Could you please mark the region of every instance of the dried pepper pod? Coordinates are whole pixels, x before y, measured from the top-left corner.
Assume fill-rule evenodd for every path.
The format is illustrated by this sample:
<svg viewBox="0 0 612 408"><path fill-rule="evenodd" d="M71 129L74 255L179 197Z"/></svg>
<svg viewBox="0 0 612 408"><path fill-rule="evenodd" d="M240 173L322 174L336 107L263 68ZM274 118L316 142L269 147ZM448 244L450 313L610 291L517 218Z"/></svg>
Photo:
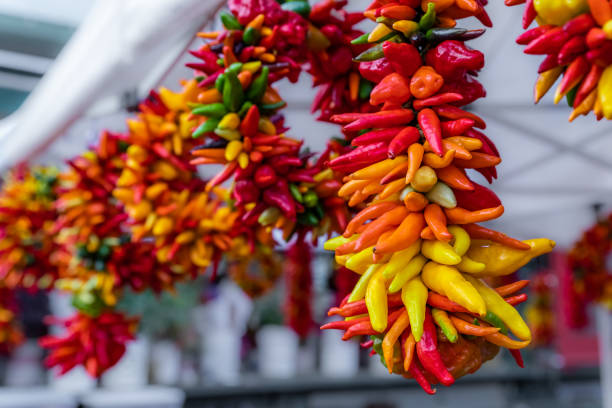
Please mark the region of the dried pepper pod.
<svg viewBox="0 0 612 408"><path fill-rule="evenodd" d="M582 115L587 115L592 111L597 119L612 119L612 6L607 0L583 0L572 2L557 2L549 0L527 1L523 18L523 28L526 29L537 19L539 26L526 31L517 38L517 43L525 46L525 53L546 56L539 68L534 93L534 98L536 103L548 92L559 78L562 78L554 94L554 102L558 103L565 97L572 111L569 117L570 122ZM519 5L526 1L516 1L506 5Z"/></svg>

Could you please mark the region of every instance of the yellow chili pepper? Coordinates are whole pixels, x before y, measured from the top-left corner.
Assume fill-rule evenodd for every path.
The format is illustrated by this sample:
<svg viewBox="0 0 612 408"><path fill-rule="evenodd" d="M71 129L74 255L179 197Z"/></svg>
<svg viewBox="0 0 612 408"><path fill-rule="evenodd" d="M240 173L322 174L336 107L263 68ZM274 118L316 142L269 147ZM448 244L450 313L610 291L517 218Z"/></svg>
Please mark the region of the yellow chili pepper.
<svg viewBox="0 0 612 408"><path fill-rule="evenodd" d="M389 261L383 271L383 276L387 279L394 277L397 273L403 270L410 262L420 251L421 247L421 240L419 239L409 247L403 250L394 253L391 257Z"/></svg>
<svg viewBox="0 0 612 408"><path fill-rule="evenodd" d="M436 308L432 308L432 316L437 325L442 329L442 331L448 340L452 343L458 342L458 334L457 330L453 324L446 311Z"/></svg>
<svg viewBox="0 0 612 408"><path fill-rule="evenodd" d="M603 72L598 85L598 100L601 106L604 117L609 120L612 120L612 65L606 68Z"/></svg>
<svg viewBox="0 0 612 408"><path fill-rule="evenodd" d="M461 258L448 243L442 241L434 240L424 240L421 251L423 255L432 260L438 263L446 265L456 265L461 262Z"/></svg>
<svg viewBox="0 0 612 408"><path fill-rule="evenodd" d="M393 31L383 23L379 23L371 32L369 36L368 37L368 42L376 42L387 35Z"/></svg>
<svg viewBox="0 0 612 408"><path fill-rule="evenodd" d="M395 293L399 291L403 287L406 282L415 277L419 275L421 271L427 260L424 256L418 255L412 259L394 276L392 281L388 289L390 293Z"/></svg>
<svg viewBox="0 0 612 408"><path fill-rule="evenodd" d="M334 251L340 246L346 243L351 242L357 239L360 236L357 234L355 234L348 238L346 238L341 235L330 239L325 242L324 245L324 249L328 251Z"/></svg>
<svg viewBox="0 0 612 408"><path fill-rule="evenodd" d="M221 120L218 125L219 129L233 130L237 129L240 124L240 118L237 113L232 112L225 115Z"/></svg>
<svg viewBox="0 0 612 408"><path fill-rule="evenodd" d="M375 264L372 264L367 268L358 281L355 285L348 300L349 302L353 302L364 298L366 293L367 288L370 280L374 275L380 266Z"/></svg>
<svg viewBox="0 0 612 408"><path fill-rule="evenodd" d="M410 322L411 332L418 343L423 335L423 327L425 318L426 306L428 294L428 290L420 278L416 276L405 284L402 289L401 299L408 313Z"/></svg>
<svg viewBox="0 0 612 408"><path fill-rule="evenodd" d="M233 161L241 153L243 145L241 141L237 140L234 140L229 142L225 149L225 159L229 162Z"/></svg>
<svg viewBox="0 0 612 408"><path fill-rule="evenodd" d="M431 167L427 166L423 166L418 169L413 178L410 185L418 192L427 192L431 190L436 184L438 180L435 171Z"/></svg>
<svg viewBox="0 0 612 408"><path fill-rule="evenodd" d="M378 270L377 271L368 283L365 298L366 305L370 318L370 322L374 330L378 332L382 332L387 328L388 318L388 309L386 287L384 278L382 275L382 271Z"/></svg>
<svg viewBox="0 0 612 408"><path fill-rule="evenodd" d="M393 169L398 165L407 162L407 156L403 156L398 156L393 159L388 159L380 161L374 164L359 170L351 174L350 178L354 180L361 179L375 179L384 177L387 173Z"/></svg>
<svg viewBox="0 0 612 408"><path fill-rule="evenodd" d="M557 80L563 71L565 67L561 66L559 67L553 68L540 74L537 79L534 91L534 97L535 103L538 103L545 94L549 91L552 86Z"/></svg>
<svg viewBox="0 0 612 408"><path fill-rule="evenodd" d="M483 282L481 280L465 274L465 279L476 289L483 299L488 310L496 315L505 323L515 336L522 340L531 340L531 333L529 328L515 308L504 300L495 290L489 287Z"/></svg>
<svg viewBox="0 0 612 408"><path fill-rule="evenodd" d="M397 21L392 25L393 29L401 32L405 35L407 36L411 34L419 29L419 25L416 21L404 20L399 20L401 21Z"/></svg>
<svg viewBox="0 0 612 408"><path fill-rule="evenodd" d="M451 266L441 265L434 262L429 262L424 267L421 276L423 283L430 289L445 296L464 307L471 312L483 316L485 315L487 310L484 301L478 292L464 277L457 269Z"/></svg>
<svg viewBox="0 0 612 408"><path fill-rule="evenodd" d="M486 240L473 240L470 248L467 253L468 257L477 262L484 263L487 267L480 273L475 276L503 276L512 273L527 263L533 258L552 251L555 245L554 241L542 238L522 241L532 247L528 250L522 250L511 248L502 244Z"/></svg>

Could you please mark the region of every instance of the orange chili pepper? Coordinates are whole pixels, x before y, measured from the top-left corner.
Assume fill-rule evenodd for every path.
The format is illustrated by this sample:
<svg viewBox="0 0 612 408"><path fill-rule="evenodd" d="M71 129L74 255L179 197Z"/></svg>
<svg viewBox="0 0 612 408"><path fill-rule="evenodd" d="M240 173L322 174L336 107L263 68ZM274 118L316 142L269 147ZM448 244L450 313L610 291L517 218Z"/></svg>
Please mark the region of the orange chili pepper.
<svg viewBox="0 0 612 408"><path fill-rule="evenodd" d="M391 235L385 239L379 239L374 247L374 251L382 254L396 252L407 248L415 242L420 236L420 232L426 224L422 213L409 213Z"/></svg>
<svg viewBox="0 0 612 408"><path fill-rule="evenodd" d="M214 103L219 102L222 100L222 96L219 91L215 88L211 89L203 92L199 94L197 98L199 103L206 104L210 104Z"/></svg>
<svg viewBox="0 0 612 408"><path fill-rule="evenodd" d="M442 142L443 146L446 151L453 150L455 151L455 158L459 159L468 160L472 159L472 155L470 151L458 144L448 140L449 139L443 139Z"/></svg>
<svg viewBox="0 0 612 408"><path fill-rule="evenodd" d="M413 361L416 342L411 332L405 339L403 343L404 361L404 371L408 371Z"/></svg>
<svg viewBox="0 0 612 408"><path fill-rule="evenodd" d="M402 190L406 185L405 181L402 177L402 179L398 179L389 183L385 185L385 187L381 193L380 194L380 199L384 199L387 198L393 194Z"/></svg>
<svg viewBox="0 0 612 408"><path fill-rule="evenodd" d="M526 347L530 344L530 340L522 341L517 341L510 338L498 332L499 333L490 334L485 336L485 339L491 343L496 344L496 345L510 349L521 349Z"/></svg>
<svg viewBox="0 0 612 408"><path fill-rule="evenodd" d="M398 206L398 204L393 202L380 202L371 205L362 210L349 222L343 235L346 237L349 237L355 233L358 227L359 227L369 220L373 219L380 216Z"/></svg>
<svg viewBox="0 0 612 408"><path fill-rule="evenodd" d="M475 15L479 12L480 8L479 4L474 0L456 0L455 2L456 6L471 13Z"/></svg>
<svg viewBox="0 0 612 408"><path fill-rule="evenodd" d="M444 209L447 217L450 224L469 224L487 221L497 218L503 214L504 210L503 204L499 206L475 211L469 211L459 207L457 207L450 209Z"/></svg>
<svg viewBox="0 0 612 408"><path fill-rule="evenodd" d="M347 197L355 192L360 190L368 184L371 180L351 180L344 184L339 190L337 194L341 197Z"/></svg>
<svg viewBox="0 0 612 408"><path fill-rule="evenodd" d="M443 168L436 169L436 172L438 179L444 182L452 188L460 190L472 191L474 190L474 186L465 173L454 165L450 165Z"/></svg>
<svg viewBox="0 0 612 408"><path fill-rule="evenodd" d="M529 280L520 280L515 282L495 288L495 290L500 296L505 297L514 293L526 287L530 282Z"/></svg>
<svg viewBox="0 0 612 408"><path fill-rule="evenodd" d="M499 328L495 327L489 327L479 326L471 324L460 318L452 314L448 314L453 324L459 333L468 335L481 336L485 336L494 334L499 332Z"/></svg>
<svg viewBox="0 0 612 408"><path fill-rule="evenodd" d="M461 146L470 151L477 150L483 147L483 142L479 139L471 137L463 136L452 136L444 139L445 140L452 142Z"/></svg>
<svg viewBox="0 0 612 408"><path fill-rule="evenodd" d="M410 81L410 92L415 98L424 99L433 95L444 85L444 80L442 76L437 73L433 67L429 66L421 66L413 75Z"/></svg>
<svg viewBox="0 0 612 408"><path fill-rule="evenodd" d="M612 19L612 8L608 1L604 0L588 0L590 11L592 16L598 24L599 26L603 26L608 20Z"/></svg>
<svg viewBox="0 0 612 408"><path fill-rule="evenodd" d="M441 28L453 28L457 25L456 20L450 17L444 16L438 16L437 19L437 26Z"/></svg>
<svg viewBox="0 0 612 408"><path fill-rule="evenodd" d="M408 193L404 199L404 204L407 209L412 212L417 212L421 211L426 207L429 202L427 198L422 194L418 192L413 191L413 192Z"/></svg>
<svg viewBox="0 0 612 408"><path fill-rule="evenodd" d="M424 164L432 168L437 169L448 167L452 163L455 156L455 150L447 150L443 156L441 157L434 153L428 152L430 153L425 153L423 160Z"/></svg>
<svg viewBox="0 0 612 408"><path fill-rule="evenodd" d="M364 194L360 191L356 191L351 197L348 203L349 207L353 207L361 203L367 199L368 195ZM366 182L368 181L367 179Z"/></svg>
<svg viewBox="0 0 612 408"><path fill-rule="evenodd" d="M380 10L380 14L385 17L398 20L412 20L416 15L416 11L411 7L406 5L396 4L389 4L384 6Z"/></svg>
<svg viewBox="0 0 612 408"><path fill-rule="evenodd" d="M408 149L408 167L405 180L407 185L411 182L420 166L423 159L424 153L424 149L422 145L418 143L413 143Z"/></svg>
<svg viewBox="0 0 612 408"><path fill-rule="evenodd" d="M510 247L522 250L526 250L531 249L529 245L518 240L510 237L500 232L493 230L487 228L476 224L467 224L462 226L472 239L487 239L492 241L497 242Z"/></svg>
<svg viewBox="0 0 612 408"><path fill-rule="evenodd" d="M409 166L408 162L405 162L400 164L387 173L380 181L380 184L386 184L390 181L394 179L399 175L406 172Z"/></svg>
<svg viewBox="0 0 612 408"><path fill-rule="evenodd" d="M408 212L405 207L399 206L381 215L375 220L367 224L365 229L357 240L345 243L336 249L336 255L343 255L354 252L358 252L374 244L385 231L399 225L406 216Z"/></svg>
<svg viewBox="0 0 612 408"><path fill-rule="evenodd" d="M424 217L427 224L431 229L437 239L441 241L448 242L453 238L452 234L448 231L447 226L447 222L446 217L441 207L437 204L429 204L425 209L424 213Z"/></svg>
<svg viewBox="0 0 612 408"><path fill-rule="evenodd" d="M252 74L250 71L244 70L245 71L241 71L238 75L238 78L240 82L243 89L243 90L249 87L251 83L252 79Z"/></svg>
<svg viewBox="0 0 612 408"><path fill-rule="evenodd" d="M355 102L358 98L359 93L360 77L356 72L351 72L349 75L349 92L350 100Z"/></svg>
<svg viewBox="0 0 612 408"><path fill-rule="evenodd" d="M192 154L193 156L220 159L224 159L225 155L225 149L205 148L207 149L202 149L193 151Z"/></svg>
<svg viewBox="0 0 612 408"><path fill-rule="evenodd" d="M429 240L435 240L436 238L432 230L429 226L427 226L422 230L420 235L422 239Z"/></svg>
<svg viewBox="0 0 612 408"><path fill-rule="evenodd" d="M466 160L457 159L453 162L456 166L464 168L472 168L476 169L480 168L493 167L501 163L501 158L483 153L479 152L472 152L472 159Z"/></svg>
<svg viewBox="0 0 612 408"><path fill-rule="evenodd" d="M384 337L382 342L382 346L383 356L390 374L392 374L393 366L394 346L401 334L408 328L410 324L408 314L405 308L404 309L395 322L387 332Z"/></svg>
<svg viewBox="0 0 612 408"><path fill-rule="evenodd" d="M421 8L425 13L427 10L429 2L434 4L436 13L440 13L447 9L455 4L455 0L421 0Z"/></svg>

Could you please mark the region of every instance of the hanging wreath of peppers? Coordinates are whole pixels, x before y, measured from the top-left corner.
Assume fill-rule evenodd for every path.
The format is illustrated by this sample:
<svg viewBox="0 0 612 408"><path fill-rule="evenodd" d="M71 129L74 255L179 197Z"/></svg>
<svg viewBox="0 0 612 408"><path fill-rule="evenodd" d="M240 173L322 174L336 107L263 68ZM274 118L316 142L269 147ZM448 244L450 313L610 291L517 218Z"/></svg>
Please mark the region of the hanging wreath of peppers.
<svg viewBox="0 0 612 408"><path fill-rule="evenodd" d="M345 330L344 339L362 335L373 336L364 346L373 348L390 372L415 378L427 393L434 393L430 383L439 382L449 387L458 377L475 371L498 352L498 346L509 348L519 364L523 364L518 350L530 344L532 333L513 306L525 300L525 295L510 296L525 286L523 281L493 289L483 282L482 277L508 275L536 256L550 251L555 243L546 239L519 241L476 224L502 216L503 206L493 191L469 179L466 170L475 169L491 182L496 176L495 167L501 160L493 143L480 130L486 127L481 118L459 107L485 95L484 89L473 77L484 64L484 55L466 46L463 42L483 33L456 28L454 18L476 15L487 22L481 2L458 2L451 6L437 2L391 2L375 0L364 14L379 23L367 37L370 47L354 59L360 62L360 74L375 84L369 99L376 112L337 114L330 119L340 125L354 149L330 161L332 170L348 174L339 194L360 211L348 224L342 235L326 242L326 249L335 251L336 261L361 276L351 293L339 306L330 309L329 315L338 315L345 319L327 324L321 328ZM511 332L518 340L508 337Z"/></svg>
<svg viewBox="0 0 612 408"><path fill-rule="evenodd" d="M525 46L525 54L546 55L538 70L539 75L535 86L534 99L537 104L561 76L562 80L555 91L554 102L558 104L565 96L569 105L573 110L569 117L570 122L580 115L586 115L593 111L597 119L612 119L612 4L607 0L556 1L550 0L505 0L506 5L511 6L526 3L523 19L523 28L527 29L535 19L539 26L528 30L517 38L516 42Z"/></svg>
<svg viewBox="0 0 612 408"><path fill-rule="evenodd" d="M607 270L606 259L612 249L612 215L609 215L585 231L568 254L568 264L570 273L567 277L566 287L572 293L567 293L574 307L566 313L572 327L581 327L587 324L586 308L589 303L595 302L612 309L612 274Z"/></svg>

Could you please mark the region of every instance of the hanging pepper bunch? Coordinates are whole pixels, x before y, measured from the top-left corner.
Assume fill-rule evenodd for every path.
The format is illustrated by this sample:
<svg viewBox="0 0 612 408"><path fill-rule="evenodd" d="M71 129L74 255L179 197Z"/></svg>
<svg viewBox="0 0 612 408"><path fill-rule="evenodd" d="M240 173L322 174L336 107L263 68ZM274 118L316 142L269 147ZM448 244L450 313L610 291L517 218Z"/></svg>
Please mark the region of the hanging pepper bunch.
<svg viewBox="0 0 612 408"><path fill-rule="evenodd" d="M553 287L556 277L549 271L540 271L533 277L531 286L532 294L526 309L526 317L533 335L533 345L537 347L546 347L552 344L554 336L554 330Z"/></svg>
<svg viewBox="0 0 612 408"><path fill-rule="evenodd" d="M49 262L49 256L55 249L52 232L54 222L56 215L53 204L55 198L54 190L57 180L57 170L53 168L42 167L30 168L21 167L10 173L5 177L0 196L0 279L5 287L9 288L23 287L30 290L45 290L51 288L58 275L58 269Z"/></svg>
<svg viewBox="0 0 612 408"><path fill-rule="evenodd" d="M300 233L297 237L296 241L289 246L286 257L285 268L285 278L286 282L285 291L285 316L286 324L294 330L300 338L306 338L313 324L311 301L312 293L312 278L311 267L312 257L311 248L305 240L304 233Z"/></svg>
<svg viewBox="0 0 612 408"><path fill-rule="evenodd" d="M481 35L483 30L470 31L454 27L454 19L464 15L440 2L393 3L375 0L365 14L380 22L367 38L372 42L382 40L356 57L362 76L375 83L369 99L376 112L336 114L330 120L340 124L354 149L330 161L331 169L348 174L338 194L361 211L349 222L342 236L331 239L324 246L335 251L337 262L361 276L350 295L328 314L346 318L322 327L345 330L345 340L358 335L374 336L365 346L372 346L390 371L415 378L427 392L432 393L431 381L451 385L456 378L475 371L496 354L499 346L509 348L521 366L522 361L517 350L527 346L531 339L530 329L513 306L525 300L527 295L510 296L525 286L524 281L493 289L480 278L508 275L536 256L550 251L555 243L546 239L519 241L477 224L502 216L503 208L499 199L491 190L471 180L466 171L475 169L491 182L496 176L495 167L501 160L493 143L479 129L485 129L484 120L460 107L485 95L484 89L473 77L484 64L484 55L466 46L463 41ZM484 16L480 3L473 1L471 15ZM382 15L390 8L397 17ZM463 1L450 7L466 6Z"/></svg>
<svg viewBox="0 0 612 408"><path fill-rule="evenodd" d="M535 86L534 99L537 104L558 79L562 78L555 92L554 102L557 103L566 97L568 105L573 109L569 117L569 121L593 111L597 119L612 119L612 4L607 0L589 0L567 1L543 0L505 0L506 5L510 6L526 3L523 19L523 28L527 29L535 19L539 25L526 31L517 38L517 43L525 46L525 54L546 55L538 70L539 75Z"/></svg>
<svg viewBox="0 0 612 408"><path fill-rule="evenodd" d="M320 235L343 228L346 218L343 201L334 196L340 184L333 173L322 166L331 154L336 154L338 146L328 149L321 159L313 163L309 154L300 151L303 142L285 136L286 129L280 111L286 104L271 84L286 77L295 82L310 49L317 49L329 42L325 36L295 11L306 14L306 2L292 2L281 5L273 1L251 2L232 2L228 4L233 14L227 13L221 16L225 31L198 35L211 40L192 54L203 62L187 64L200 75L198 104L190 106L193 117L198 118L199 125L195 126L192 136L205 142L193 151L192 164L223 164L225 168L209 181L206 187L208 191L232 177L233 181L231 192L235 207L241 212L240 223L249 226L262 226L282 229L286 240L297 228L312 229Z"/></svg>
<svg viewBox="0 0 612 408"><path fill-rule="evenodd" d="M8 355L18 346L23 342L24 336L18 323L16 316L18 309L17 303L15 297L15 293L14 289L4 286L0 286L0 355Z"/></svg>
<svg viewBox="0 0 612 408"><path fill-rule="evenodd" d="M278 256L273 250L273 243L256 245L253 250L242 236L236 239L233 251L227 257L227 272L229 276L249 297L254 298L260 297L271 290L283 271Z"/></svg>
<svg viewBox="0 0 612 408"><path fill-rule="evenodd" d="M82 365L92 377L98 377L109 368L116 364L125 352L126 343L134 339L137 325L137 319L127 318L121 313L108 311L96 316L90 316L86 314L78 313L65 320L49 319L49 324L62 324L67 332L61 336L50 335L39 340L42 346L50 351L44 363L49 367L59 367L58 374L62 375L78 365Z"/></svg>
<svg viewBox="0 0 612 408"><path fill-rule="evenodd" d="M568 253L568 265L571 272L569 287L571 295L575 299L576 303L584 308L591 302L597 302L612 309L612 274L607 270L606 259L612 248L612 214L598 222L583 233L581 238ZM587 323L585 318L574 322L573 326L580 326Z"/></svg>
<svg viewBox="0 0 612 408"><path fill-rule="evenodd" d="M197 176L195 167L189 163L191 151L198 143L191 138L191 129L196 123L190 113L189 104L195 103L198 94L197 81L184 81L182 90L176 93L164 88L158 92L151 92L147 100L141 104L138 117L127 120L129 131L125 138L127 145L124 167L113 194L124 206L129 215L133 243L153 239L156 262L165 266L167 284L171 286L172 282L194 276L211 265L218 265L222 252L230 250L232 243L231 232L237 213L225 204L226 194L221 188L212 193L205 191L205 183Z"/></svg>

